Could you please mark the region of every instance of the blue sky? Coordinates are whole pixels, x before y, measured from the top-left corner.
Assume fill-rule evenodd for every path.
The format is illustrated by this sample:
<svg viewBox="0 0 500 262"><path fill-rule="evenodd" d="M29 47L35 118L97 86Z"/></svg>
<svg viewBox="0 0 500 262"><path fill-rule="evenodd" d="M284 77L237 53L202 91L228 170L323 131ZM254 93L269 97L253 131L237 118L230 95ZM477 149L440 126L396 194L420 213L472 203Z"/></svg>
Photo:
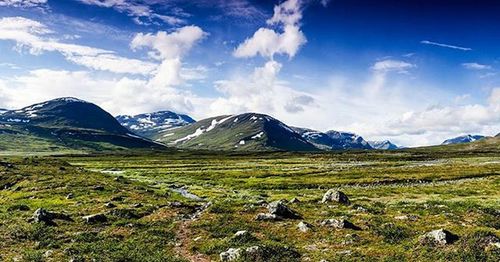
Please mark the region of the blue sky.
<svg viewBox="0 0 500 262"><path fill-rule="evenodd" d="M325 131L330 129L356 132L368 139L387 139L408 146L436 144L449 137L470 133L494 135L500 131L500 31L500 3L493 1L466 1L462 0L432 1L289 0L284 1L216 0L183 1L176 0L0 0L0 108L16 108L60 96L74 96L94 102L114 114L132 114L162 110L172 110L189 114L198 119L221 114L232 114L251 111L269 114L291 125L314 128Z"/></svg>

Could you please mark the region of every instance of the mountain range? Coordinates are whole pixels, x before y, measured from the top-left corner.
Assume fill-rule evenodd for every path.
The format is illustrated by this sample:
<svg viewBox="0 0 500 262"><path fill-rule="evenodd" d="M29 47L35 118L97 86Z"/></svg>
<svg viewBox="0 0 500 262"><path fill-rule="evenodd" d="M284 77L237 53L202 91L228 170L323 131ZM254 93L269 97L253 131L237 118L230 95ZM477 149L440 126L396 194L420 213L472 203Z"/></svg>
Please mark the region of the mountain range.
<svg viewBox="0 0 500 262"><path fill-rule="evenodd" d="M460 136L453 138L445 140L442 144L442 145L457 144L473 142L478 140L486 138L486 136L478 135L473 135L467 134L469 135Z"/></svg>
<svg viewBox="0 0 500 262"><path fill-rule="evenodd" d="M195 120L188 116L183 114L179 114L169 111L157 111L159 112L139 114L134 116L126 115L120 115L116 117L119 123L134 133L144 137L148 137L152 138L157 136L161 136L162 133L169 129L184 126L195 122Z"/></svg>
<svg viewBox="0 0 500 262"><path fill-rule="evenodd" d="M45 102L36 104L17 110L9 110L0 115L0 150L6 151L11 150L28 151L35 149L43 151L90 150L107 150L125 148L164 148L163 145L138 136L126 129L111 115L96 105L76 98L59 98Z"/></svg>
<svg viewBox="0 0 500 262"><path fill-rule="evenodd" d="M384 150L398 149L398 146L389 141L367 141L361 136L348 132L331 131L323 132L310 129L290 126L270 116L257 113L246 113L213 117L196 121L189 116L169 111L162 111L131 116L121 115L114 117L96 105L76 98L59 98L26 107L18 110L0 110L0 151L42 151L46 152L63 151L97 151L136 148L153 149L163 149L170 147L198 150L243 151L296 151L367 150L377 149ZM444 145L472 142L486 138L478 135L467 135L444 141ZM497 143L493 141L488 141L488 145Z"/></svg>

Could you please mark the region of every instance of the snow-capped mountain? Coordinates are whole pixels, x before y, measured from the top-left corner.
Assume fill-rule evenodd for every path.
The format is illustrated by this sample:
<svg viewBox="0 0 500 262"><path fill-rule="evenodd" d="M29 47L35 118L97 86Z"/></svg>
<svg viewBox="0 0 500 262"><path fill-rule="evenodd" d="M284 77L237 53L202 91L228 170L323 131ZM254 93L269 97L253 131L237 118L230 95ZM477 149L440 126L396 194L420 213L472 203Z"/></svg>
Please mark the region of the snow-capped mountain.
<svg viewBox="0 0 500 262"><path fill-rule="evenodd" d="M231 115L221 116L205 119L183 127L171 129L158 138L158 141L177 147L194 149L213 150L261 151L266 150L307 151L317 151L316 147L307 141L290 127L276 119L267 115L254 113L245 113L238 115Z"/></svg>
<svg viewBox="0 0 500 262"><path fill-rule="evenodd" d="M373 149L367 141L366 141L360 136L353 133L345 132L333 131L322 132L310 129L294 127L294 130L299 133L302 137L320 149L327 150L357 149Z"/></svg>
<svg viewBox="0 0 500 262"><path fill-rule="evenodd" d="M442 145L455 144L467 143L472 142L485 138L485 136L479 135L472 135L468 134L468 135L461 136L445 140L442 144Z"/></svg>
<svg viewBox="0 0 500 262"><path fill-rule="evenodd" d="M387 140L383 140L385 141L368 141L368 142L372 148L376 149L385 150L392 150L397 149L400 147Z"/></svg>
<svg viewBox="0 0 500 262"><path fill-rule="evenodd" d="M49 148L52 147L61 147L75 149L90 148L94 149L99 148L100 150L114 148L148 148L152 147L157 148L164 146L137 136L124 127L111 115L96 105L76 98L66 97L68 98L60 98L36 104L17 110L10 110L0 115L0 125L4 128L0 131L7 134L14 134L24 139L13 139L15 142L24 140L35 141L35 144L42 144ZM13 147L17 145L13 142Z"/></svg>
<svg viewBox="0 0 500 262"><path fill-rule="evenodd" d="M0 108L0 115L8 111L7 109Z"/></svg>
<svg viewBox="0 0 500 262"><path fill-rule="evenodd" d="M146 113L132 116L126 115L120 115L116 117L119 123L124 126L133 132L139 135L149 138L153 138L157 137L167 130L173 128L180 127L196 122L192 118L187 115L179 114L169 111L160 111L152 113Z"/></svg>

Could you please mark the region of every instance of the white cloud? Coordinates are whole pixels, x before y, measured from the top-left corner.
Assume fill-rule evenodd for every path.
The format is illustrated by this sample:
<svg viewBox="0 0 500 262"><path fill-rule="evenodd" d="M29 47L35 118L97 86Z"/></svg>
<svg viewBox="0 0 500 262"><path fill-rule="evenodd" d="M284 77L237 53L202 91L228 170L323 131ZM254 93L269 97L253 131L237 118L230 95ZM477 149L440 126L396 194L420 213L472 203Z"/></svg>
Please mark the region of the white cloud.
<svg viewBox="0 0 500 262"><path fill-rule="evenodd" d="M489 70L493 68L489 65L480 64L475 62L471 62L473 63L462 63L462 66L467 69L472 70Z"/></svg>
<svg viewBox="0 0 500 262"><path fill-rule="evenodd" d="M0 6L7 6L25 8L39 7L43 7L47 4L47 0L0 0Z"/></svg>
<svg viewBox="0 0 500 262"><path fill-rule="evenodd" d="M77 0L83 3L89 5L93 5L106 8L112 8L120 12L125 13L132 17L134 21L138 24L142 24L147 25L151 23L155 18L160 20L168 24L173 25L178 25L187 23L184 19L178 17L162 14L157 13L152 10L148 4L143 1L123 0ZM143 21L140 19L145 19L148 21Z"/></svg>
<svg viewBox="0 0 500 262"><path fill-rule="evenodd" d="M236 57L252 57L259 55L272 59L275 54L279 54L288 55L290 58L295 56L301 46L305 44L307 41L306 37L300 29L299 22L302 17L301 4L299 0L288 0L274 7L274 16L266 22L270 25L281 25L283 32L281 33L269 28L260 28L255 32L253 36L247 39L237 47L233 54Z"/></svg>
<svg viewBox="0 0 500 262"><path fill-rule="evenodd" d="M149 85L147 80L126 77L114 78L103 78L86 71L62 71L41 69L31 71L26 74L13 77L0 81L0 105L13 109L23 107L34 103L59 97L72 96L93 102L114 114L125 114L149 112L166 108L182 112L193 112L193 106L191 99L196 96L188 91L169 87L159 88ZM3 83L6 87L8 82L9 88L1 88Z"/></svg>
<svg viewBox="0 0 500 262"><path fill-rule="evenodd" d="M289 87L286 82L280 81L277 77L281 69L282 65L275 61L269 61L262 67L257 67L250 76L236 77L230 80L221 80L216 83L216 88L226 97L220 97L213 102L210 107L211 113L215 115L224 114L242 113L251 111L267 113L278 117L298 112L303 111L305 106L314 106L314 98L310 95L306 93L297 91Z"/></svg>
<svg viewBox="0 0 500 262"><path fill-rule="evenodd" d="M154 77L150 80L149 84L158 87L174 86L183 83L184 78L181 70L182 66L181 59L193 46L203 38L206 34L202 29L196 26L185 26L171 33L160 31L155 34L146 34L140 33L135 36L130 45L132 49L136 49L146 47L153 49L155 51L148 54L153 58L162 62L156 71ZM187 74L188 78L192 76Z"/></svg>
<svg viewBox="0 0 500 262"><path fill-rule="evenodd" d="M82 45L66 43L60 41L49 36L54 32L44 25L36 21L21 17L5 17L0 20L0 40L10 40L16 42L16 50L20 51L27 50L30 54L39 55L45 52L59 52L69 61L96 70L103 70L118 73L124 73L148 75L156 68L156 64L134 59L125 58L117 55L112 51Z"/></svg>
<svg viewBox="0 0 500 262"><path fill-rule="evenodd" d="M407 73L409 69L417 67L416 66L416 65L403 61L388 59L386 60L378 61L372 66L372 70L379 72L384 72L395 71L399 73Z"/></svg>
<svg viewBox="0 0 500 262"><path fill-rule="evenodd" d="M464 51L471 51L472 49L473 48L464 47L453 45L446 44L434 42L426 40L424 40L420 42L421 44L432 45L447 48L459 50Z"/></svg>

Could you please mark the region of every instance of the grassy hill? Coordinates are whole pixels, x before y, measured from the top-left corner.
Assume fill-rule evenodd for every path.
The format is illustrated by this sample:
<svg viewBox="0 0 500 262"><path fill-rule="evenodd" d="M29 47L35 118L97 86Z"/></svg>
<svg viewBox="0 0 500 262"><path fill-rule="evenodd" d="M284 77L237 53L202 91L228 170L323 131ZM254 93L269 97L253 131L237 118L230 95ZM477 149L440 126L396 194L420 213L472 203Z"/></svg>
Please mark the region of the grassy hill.
<svg viewBox="0 0 500 262"><path fill-rule="evenodd" d="M133 134L117 122L111 115L94 104L71 98L61 98L37 104L17 110L8 111L0 115L0 150L4 154L14 152L45 152L50 153L79 152L112 150L132 148L147 148L160 149L164 146L137 136Z"/></svg>
<svg viewBox="0 0 500 262"><path fill-rule="evenodd" d="M316 151L317 149L289 127L277 120L269 116L260 114L249 113L231 116L220 116L202 120L184 127L172 129L159 134L155 139L163 143L180 148L203 150L242 151L256 151L273 150L296 151Z"/></svg>

